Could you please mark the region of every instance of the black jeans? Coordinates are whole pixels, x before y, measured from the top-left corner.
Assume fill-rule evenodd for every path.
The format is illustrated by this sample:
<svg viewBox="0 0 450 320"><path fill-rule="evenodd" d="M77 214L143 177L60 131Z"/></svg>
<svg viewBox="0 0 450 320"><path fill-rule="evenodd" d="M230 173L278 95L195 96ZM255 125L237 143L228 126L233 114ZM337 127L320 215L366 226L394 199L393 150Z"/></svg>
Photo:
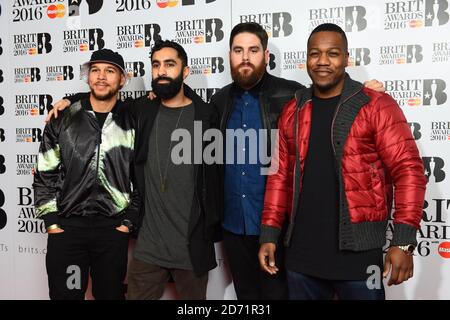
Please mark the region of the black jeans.
<svg viewBox="0 0 450 320"><path fill-rule="evenodd" d="M276 275L271 275L263 271L260 266L258 258L259 246L259 236L253 236L239 235L223 230L223 236L224 246L228 260L236 294L238 300L279 300L288 298L288 292L284 262L284 250L282 245L278 245L275 254L276 263L279 269Z"/></svg>
<svg viewBox="0 0 450 320"><path fill-rule="evenodd" d="M117 230L113 227L94 227L84 228L63 226L64 232L48 235L46 263L48 278L50 300L84 300L88 283L89 273L92 279L92 293L96 300L124 299L124 281L127 269L127 256L129 235Z"/></svg>

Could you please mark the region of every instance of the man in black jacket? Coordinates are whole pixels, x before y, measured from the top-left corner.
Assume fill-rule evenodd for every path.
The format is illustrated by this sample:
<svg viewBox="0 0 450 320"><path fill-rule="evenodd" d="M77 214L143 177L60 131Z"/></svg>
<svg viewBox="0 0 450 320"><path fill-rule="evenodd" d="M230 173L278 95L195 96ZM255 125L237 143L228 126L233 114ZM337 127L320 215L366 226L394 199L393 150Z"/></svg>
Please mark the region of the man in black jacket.
<svg viewBox="0 0 450 320"><path fill-rule="evenodd" d="M203 132L215 126L216 118L215 111L183 83L189 73L186 51L178 44L172 41L156 42L151 54L152 70L152 88L158 98L149 101L146 97L139 98L132 109L137 118L136 135L136 171L139 189L143 197L144 218L129 271L129 299L157 299L161 297L166 283L172 276L180 299L206 299L208 271L216 267L213 233L219 218L217 212L216 171L215 166L205 164L202 157L201 163L193 163L194 152L186 163L175 164L172 133L181 129L191 137L194 137L194 125L201 124Z"/></svg>
<svg viewBox="0 0 450 320"><path fill-rule="evenodd" d="M193 139L195 126L201 126L202 134L209 129L217 127L217 113L190 88L183 81L189 74L186 52L180 45L172 41L160 41L155 44L151 52L152 72L152 88L158 98L151 100L144 96L136 100L126 99L136 124L135 161L135 169L137 184L141 197L141 212L143 219L128 276L128 299L159 299L162 295L166 284L172 276L180 299L206 299L208 271L216 267L214 244L216 239L219 220L217 205L217 170L215 166L206 164L203 158L203 151L206 146L202 141L198 150L190 144L180 154L176 153L178 146L171 134L185 133ZM65 98L73 103L84 93ZM194 161L194 151L201 151L200 161ZM190 155L184 154L187 149L193 150ZM173 155L180 155L176 160Z"/></svg>
<svg viewBox="0 0 450 320"><path fill-rule="evenodd" d="M235 132L240 129L246 132L254 130L258 139L258 144L261 149L260 139L267 140L267 150L258 150L256 154L270 155L271 145L270 132L259 131L263 129L276 129L278 117L283 107L294 95L295 91L304 87L296 82L276 77L267 73L266 68L269 61L268 38L266 31L257 23L250 22L237 24L230 33L230 65L233 82L223 88L212 97L211 102L220 115L220 129L227 140L226 131L231 129ZM225 161L224 170L220 171L220 194L222 198L219 207L223 209L223 240L238 300L287 299L286 277L281 265L280 272L273 276L261 271L258 260L260 222L263 205L266 177L260 171L270 164L259 160L255 163L236 164L237 161ZM234 147L234 155L250 159L251 145L247 144L238 150L239 142L227 142ZM281 257L276 261L282 261L282 250L276 252Z"/></svg>
<svg viewBox="0 0 450 320"><path fill-rule="evenodd" d="M97 299L125 299L123 282L126 274L129 233L131 226L139 221L139 195L131 187L135 133L133 121L122 102L117 100L117 93L125 83L127 77L122 56L106 48L93 53L90 61L83 65L91 91L88 95L46 126L40 147L36 173L34 179L35 202L37 217L43 219L47 228L48 238L46 261L50 299L83 299L88 283L88 274L92 276L92 294Z"/></svg>

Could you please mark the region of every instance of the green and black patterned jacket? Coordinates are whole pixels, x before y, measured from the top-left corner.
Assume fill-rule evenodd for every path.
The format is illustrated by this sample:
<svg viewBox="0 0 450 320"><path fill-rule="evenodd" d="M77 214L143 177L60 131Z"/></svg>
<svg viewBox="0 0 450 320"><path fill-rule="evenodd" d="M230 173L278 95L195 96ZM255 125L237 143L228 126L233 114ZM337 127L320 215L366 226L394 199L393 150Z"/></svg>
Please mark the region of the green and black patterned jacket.
<svg viewBox="0 0 450 320"><path fill-rule="evenodd" d="M98 225L120 225L123 219L130 219L134 225L138 225L139 197L137 190L132 188L135 133L133 120L124 103L119 100L108 115L102 129L99 125L88 99L83 99L64 111L57 119L53 119L45 128L39 151L39 156L34 181L36 216L45 220L46 227L53 224L83 226L88 219L79 219L88 217Z"/></svg>

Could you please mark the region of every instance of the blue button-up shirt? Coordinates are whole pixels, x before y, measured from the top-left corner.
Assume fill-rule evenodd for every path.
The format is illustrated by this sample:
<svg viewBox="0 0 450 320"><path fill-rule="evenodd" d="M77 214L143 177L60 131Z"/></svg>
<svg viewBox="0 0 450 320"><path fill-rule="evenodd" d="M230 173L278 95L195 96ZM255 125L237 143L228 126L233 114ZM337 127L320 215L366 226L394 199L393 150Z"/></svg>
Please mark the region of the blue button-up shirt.
<svg viewBox="0 0 450 320"><path fill-rule="evenodd" d="M227 130L232 129L232 130L241 129L245 132L250 129L256 133L257 141L256 146L249 144L249 140L247 137L244 144L237 143L238 139L231 140L228 135L226 139L227 144L233 143L231 148L234 149L234 158L226 151L225 177L224 192L224 219L223 226L226 230L236 234L245 235L259 235L260 231L261 216L263 208L266 176L261 174L261 170L262 166L259 157L259 130L262 129L262 124L258 94L259 90L243 91L239 89L235 96L234 104L234 108L227 123ZM238 158L246 160L238 162ZM252 153L256 151L256 155Z"/></svg>

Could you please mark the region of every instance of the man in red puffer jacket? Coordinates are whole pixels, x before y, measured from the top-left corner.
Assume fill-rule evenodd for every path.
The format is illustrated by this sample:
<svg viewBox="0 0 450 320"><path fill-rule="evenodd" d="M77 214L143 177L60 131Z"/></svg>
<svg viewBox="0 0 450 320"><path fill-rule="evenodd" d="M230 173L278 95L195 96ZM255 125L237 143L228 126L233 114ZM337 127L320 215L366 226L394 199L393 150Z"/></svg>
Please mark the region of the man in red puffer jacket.
<svg viewBox="0 0 450 320"><path fill-rule="evenodd" d="M348 61L347 40L344 32L339 26L332 24L323 24L314 29L308 40L307 71L313 83L311 88L299 90L295 98L286 105L280 117L279 128L278 154L273 157L273 167L278 169L269 177L267 182L260 239L261 246L259 256L261 267L272 275L278 271L274 257L278 237L285 219L289 218L289 226L285 237L286 253L285 261L288 274L289 295L291 299L330 299L336 296L341 299L385 299L381 275L381 269L385 277L391 272L388 285L402 283L413 276L413 262L412 253L417 243L416 234L420 224L424 200L426 180L422 161L406 120L398 104L387 94L376 92L351 79L345 70ZM386 242L386 228L394 195L395 201L395 210L393 214L394 232L383 266L383 247ZM375 273L374 281L366 281Z"/></svg>

